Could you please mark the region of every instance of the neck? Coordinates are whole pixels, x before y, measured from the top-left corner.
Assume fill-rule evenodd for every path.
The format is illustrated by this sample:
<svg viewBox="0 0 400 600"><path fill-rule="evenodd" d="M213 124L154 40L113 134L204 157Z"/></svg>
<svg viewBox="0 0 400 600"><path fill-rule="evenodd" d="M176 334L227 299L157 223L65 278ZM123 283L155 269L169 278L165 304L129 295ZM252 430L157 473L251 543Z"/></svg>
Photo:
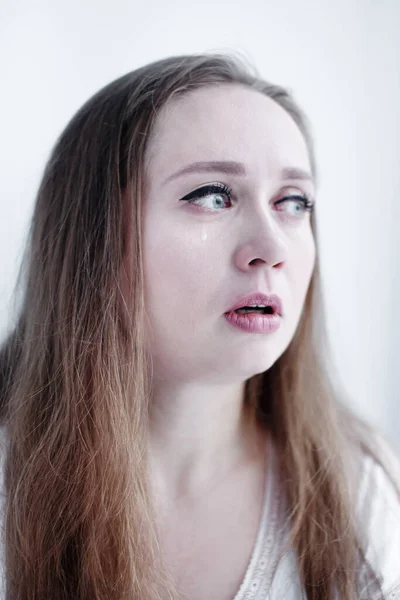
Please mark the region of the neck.
<svg viewBox="0 0 400 600"><path fill-rule="evenodd" d="M244 403L244 384L224 387L200 386L192 382L178 386L166 386L163 381L162 393L156 391L153 395L150 407L148 449L150 477L160 494L171 498L196 496L236 466L259 458L265 449L266 432L255 420L250 410Z"/></svg>

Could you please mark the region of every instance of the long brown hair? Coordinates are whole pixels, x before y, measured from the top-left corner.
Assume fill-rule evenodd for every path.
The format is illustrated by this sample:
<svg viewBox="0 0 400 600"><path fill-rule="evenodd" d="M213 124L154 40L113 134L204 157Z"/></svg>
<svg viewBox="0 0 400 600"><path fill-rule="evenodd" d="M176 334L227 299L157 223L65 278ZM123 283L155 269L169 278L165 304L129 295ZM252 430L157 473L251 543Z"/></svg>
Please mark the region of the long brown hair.
<svg viewBox="0 0 400 600"><path fill-rule="evenodd" d="M205 86L235 83L253 88L275 100L291 115L306 139L314 176L317 170L308 122L288 90L265 81L236 55L206 54L166 58L135 70L105 86L80 108L56 141L45 168L39 190L17 285L22 289L22 301L14 327L3 344L0 357L0 414L7 442L5 462L5 566L7 578L7 600L70 600L127 600L174 599L178 596L160 555L146 471L146 437L151 375L144 347L144 306L141 231L141 212L146 148L157 112L174 96ZM308 600L328 600L337 591L344 600L356 599L358 591L356 572L366 569L371 582L379 587L379 581L366 561L353 513L349 465L358 452L375 455L372 430L346 407L343 393L333 382L325 330L318 257L298 327L289 347L269 370L246 381L244 401L272 433L280 459L282 482L289 501L290 542L296 550L299 572ZM123 315L120 279L122 261L128 248L132 255L132 273L128 274L132 302ZM126 215L126 193L132 199L132 214ZM310 220L316 241L315 211Z"/></svg>

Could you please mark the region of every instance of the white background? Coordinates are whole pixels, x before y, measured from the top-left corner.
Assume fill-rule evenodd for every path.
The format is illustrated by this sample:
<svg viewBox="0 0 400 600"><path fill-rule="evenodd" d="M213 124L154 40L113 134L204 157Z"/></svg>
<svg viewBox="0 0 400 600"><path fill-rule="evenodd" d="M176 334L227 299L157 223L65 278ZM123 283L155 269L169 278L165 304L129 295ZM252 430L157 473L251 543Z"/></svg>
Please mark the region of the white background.
<svg viewBox="0 0 400 600"><path fill-rule="evenodd" d="M0 336L11 326L11 296L42 170L54 140L84 101L109 81L148 62L171 55L209 51L238 50L254 63L264 78L290 87L312 120L321 182L317 197L322 267L328 314L328 325L339 371L351 398L353 408L386 433L400 450L400 342L399 292L400 180L399 140L400 136L400 0L274 0L205 0L198 2L180 0L102 1L13 1L0 4L0 211Z"/></svg>

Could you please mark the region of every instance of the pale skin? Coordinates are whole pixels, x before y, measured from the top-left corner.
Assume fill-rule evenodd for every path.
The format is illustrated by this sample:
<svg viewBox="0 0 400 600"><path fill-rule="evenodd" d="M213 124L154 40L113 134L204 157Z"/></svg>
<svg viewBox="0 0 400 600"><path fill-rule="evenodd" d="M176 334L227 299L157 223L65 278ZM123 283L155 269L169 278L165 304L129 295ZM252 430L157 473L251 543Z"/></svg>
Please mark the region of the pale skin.
<svg viewBox="0 0 400 600"><path fill-rule="evenodd" d="M309 156L303 136L292 118L276 103L260 93L238 85L228 84L198 90L170 102L159 114L148 150L143 220L143 247L146 306L154 387L151 403L149 442L149 476L154 492L161 542L173 576L183 596L195 600L233 600L250 559L260 519L268 457L265 452L267 431L249 422L243 408L244 381L270 368L288 347L298 324L315 262L315 245L308 213L292 200L278 205L277 201L292 193L315 199L314 181L294 176L283 178L283 168L294 168L311 175ZM268 334L252 334L232 327L223 316L237 298L258 290L280 295L284 312L278 332ZM241 164L245 173L193 172L171 178L176 172L197 161L234 161ZM179 200L197 188L210 183L226 184L232 191L232 198L217 193L200 199L193 205Z"/></svg>

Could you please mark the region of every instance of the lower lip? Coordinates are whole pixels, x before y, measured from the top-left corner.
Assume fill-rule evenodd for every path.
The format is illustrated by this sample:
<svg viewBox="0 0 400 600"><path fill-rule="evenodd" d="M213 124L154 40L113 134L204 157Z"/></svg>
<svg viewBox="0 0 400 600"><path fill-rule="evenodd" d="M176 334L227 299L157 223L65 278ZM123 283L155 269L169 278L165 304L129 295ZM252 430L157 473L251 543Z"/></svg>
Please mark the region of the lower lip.
<svg viewBox="0 0 400 600"><path fill-rule="evenodd" d="M277 314L263 314L255 313L239 314L233 311L224 315L228 322L234 326L251 333L273 333L279 329L281 322L281 317Z"/></svg>

